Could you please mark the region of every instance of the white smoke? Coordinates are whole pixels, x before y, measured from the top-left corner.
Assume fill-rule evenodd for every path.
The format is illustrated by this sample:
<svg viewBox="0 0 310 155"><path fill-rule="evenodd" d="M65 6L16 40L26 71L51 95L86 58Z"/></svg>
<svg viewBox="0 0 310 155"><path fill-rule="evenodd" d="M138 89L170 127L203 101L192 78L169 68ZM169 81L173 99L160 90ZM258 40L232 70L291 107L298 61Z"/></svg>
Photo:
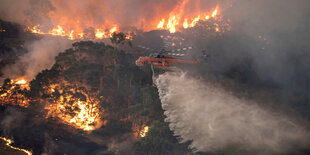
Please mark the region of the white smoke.
<svg viewBox="0 0 310 155"><path fill-rule="evenodd" d="M184 73L166 73L159 76L156 81L159 92L159 94L166 117L165 121L169 122L169 126L176 136L180 136L180 142L192 141L190 147L199 151L216 151L223 150L234 147L244 151L251 151L262 154L280 154L285 153L309 146L309 135L306 129L287 117L280 114L271 112L260 107L253 102L244 99L240 99L234 96L225 90L218 88L213 84L202 80L190 77Z"/></svg>
<svg viewBox="0 0 310 155"><path fill-rule="evenodd" d="M53 65L55 61L55 57L61 52L65 52L63 51L71 46L71 41L63 38L55 37L44 37L44 38L26 43L26 47L28 51L29 52L22 56L15 62L17 63L8 66L3 69L3 74L4 72L6 78L8 77L14 79L14 78L18 78L22 76L26 79L30 81L31 80L41 71L45 69L49 69Z"/></svg>

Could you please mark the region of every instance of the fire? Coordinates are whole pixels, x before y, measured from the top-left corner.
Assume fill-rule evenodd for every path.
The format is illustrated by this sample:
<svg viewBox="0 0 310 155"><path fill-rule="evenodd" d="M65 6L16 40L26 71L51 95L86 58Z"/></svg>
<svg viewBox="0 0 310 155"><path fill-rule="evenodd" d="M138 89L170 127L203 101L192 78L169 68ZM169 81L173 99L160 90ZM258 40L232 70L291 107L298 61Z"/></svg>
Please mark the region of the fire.
<svg viewBox="0 0 310 155"><path fill-rule="evenodd" d="M157 26L157 28L161 29L164 28L165 20L166 19L162 19Z"/></svg>
<svg viewBox="0 0 310 155"><path fill-rule="evenodd" d="M216 8L213 12L211 16L213 18L215 18L217 14L218 10L218 8Z"/></svg>
<svg viewBox="0 0 310 155"><path fill-rule="evenodd" d="M70 34L69 35L69 39L72 40L75 38L73 36L74 30L71 30Z"/></svg>
<svg viewBox="0 0 310 155"><path fill-rule="evenodd" d="M116 26L110 29L110 34L112 34L117 31L117 27Z"/></svg>
<svg viewBox="0 0 310 155"><path fill-rule="evenodd" d="M191 27L195 27L198 22L201 21L205 21L210 19L211 18L217 19L216 18L218 15L218 5L212 12L208 13L200 13L195 16L197 17L191 18L184 18L183 12L184 6L187 2L188 1L183 1L182 5L179 6L181 7L177 7L174 11L170 13L167 24L165 26L165 18L164 18L158 23L157 28L161 28L159 29L165 28L169 30L171 32L169 33L174 33L177 31L179 23L182 23L181 21L183 20L183 28L186 29ZM192 20L189 20L190 19Z"/></svg>
<svg viewBox="0 0 310 155"><path fill-rule="evenodd" d="M29 105L30 99L24 96L25 95L21 92L24 88L25 89L29 90L29 85L26 80L22 79L18 80L11 80L7 83L6 83L2 86L0 86L0 105L11 105L24 107L28 107Z"/></svg>
<svg viewBox="0 0 310 155"><path fill-rule="evenodd" d="M115 26L112 28L111 28L109 32L110 32L109 36L112 37L112 34L117 31L117 27Z"/></svg>
<svg viewBox="0 0 310 155"><path fill-rule="evenodd" d="M129 34L128 34L124 37L128 40L132 40L133 37Z"/></svg>
<svg viewBox="0 0 310 155"><path fill-rule="evenodd" d="M189 19L185 18L183 24L183 26L186 30L188 27L188 21L187 20Z"/></svg>
<svg viewBox="0 0 310 155"><path fill-rule="evenodd" d="M60 97L52 97L50 104L45 107L48 112L47 117L59 118L64 123L86 131L90 131L94 130L98 128L103 124L101 120L101 113L103 113L102 109L99 108L99 101L91 97L83 91L74 89L66 90L59 89L59 85L51 85L49 90L52 95L56 90L60 93ZM84 100L76 96L85 96ZM78 93L80 95L74 95Z"/></svg>
<svg viewBox="0 0 310 155"><path fill-rule="evenodd" d="M58 25L50 31L46 32L41 31L40 26L41 25L35 25L37 26L29 27L26 29L30 31L30 32L38 34L49 35L65 37L71 40L82 39L84 39L85 33L83 32L79 32L72 29L66 30L62 27L63 26ZM117 26L113 26L107 31L106 32L104 27L100 28L97 28L94 33L95 37L95 39L100 39L107 38L111 37L113 33L118 31L118 27ZM85 38L88 39L90 38Z"/></svg>
<svg viewBox="0 0 310 155"><path fill-rule="evenodd" d="M145 137L148 131L149 131L149 127L147 126L146 126L142 129L144 130L141 130L139 134L141 138L142 137Z"/></svg>
<svg viewBox="0 0 310 155"><path fill-rule="evenodd" d="M14 83L19 84L23 85L27 83L27 81L23 79L20 80Z"/></svg>
<svg viewBox="0 0 310 155"><path fill-rule="evenodd" d="M48 16L54 26L50 29L50 25L40 25L35 23L27 28L33 33L66 37L71 40L92 39L100 39L107 38L111 37L113 33L118 31L127 32L126 35L133 33L131 32L136 30L149 31L158 29L162 29L169 30L171 34L181 30L193 27L195 27L199 21L206 21L212 19L218 20L220 16L220 9L219 5L218 5L211 9L207 10L202 10L199 6L198 8L200 2L198 1L193 2L188 0L181 0L175 2L174 6L169 10L161 10L157 9L156 13L153 18L149 18L153 20L148 20L148 18L142 18L135 21L130 21L125 24L115 16L104 16L105 18L94 16L96 17L89 16L85 17L82 15L67 15L63 12L69 13L67 11L67 6L62 5L61 1L51 1L54 5L59 7L58 10L50 12ZM85 34L84 30L91 30L94 35L89 35ZM102 10L97 8L97 4L95 2L93 7L104 12L107 10ZM90 36L95 36L95 38L88 37ZM98 19L103 18L100 20Z"/></svg>
<svg viewBox="0 0 310 155"><path fill-rule="evenodd" d="M28 155L32 155L32 152L25 149L21 149L10 145L13 143L13 140L8 139L4 137L0 137L0 139L4 140L5 141L7 146L15 150L18 150L23 152L27 154Z"/></svg>
<svg viewBox="0 0 310 155"><path fill-rule="evenodd" d="M194 27L200 19L200 14L198 17L194 18L191 24L190 23L190 27Z"/></svg>
<svg viewBox="0 0 310 155"><path fill-rule="evenodd" d="M14 85L19 85L22 89L26 89L29 90L30 88L28 82L28 81L23 78L18 78L20 79L12 80L11 79L11 83L16 84Z"/></svg>
<svg viewBox="0 0 310 155"><path fill-rule="evenodd" d="M52 29L49 33L53 35L62 36L66 36L66 33L60 25L57 25L57 28Z"/></svg>
<svg viewBox="0 0 310 155"><path fill-rule="evenodd" d="M31 27L33 28L28 27L28 29L33 33L44 34L46 33L41 32L40 28L39 30L40 25L36 25L36 26Z"/></svg>
<svg viewBox="0 0 310 155"><path fill-rule="evenodd" d="M171 33L175 33L176 31L176 27L179 23L177 17L175 16L173 16L169 18L167 25L167 27L170 32Z"/></svg>
<svg viewBox="0 0 310 155"><path fill-rule="evenodd" d="M97 29L96 28L96 33L95 34L96 38L101 39L105 37L106 37L105 32L103 30Z"/></svg>

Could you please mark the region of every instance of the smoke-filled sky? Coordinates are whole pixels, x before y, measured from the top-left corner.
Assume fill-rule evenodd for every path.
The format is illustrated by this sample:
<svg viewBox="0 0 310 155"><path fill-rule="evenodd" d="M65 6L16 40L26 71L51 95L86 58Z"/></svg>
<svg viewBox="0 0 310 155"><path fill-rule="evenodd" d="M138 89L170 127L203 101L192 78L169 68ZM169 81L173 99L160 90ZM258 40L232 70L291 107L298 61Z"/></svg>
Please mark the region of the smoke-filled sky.
<svg viewBox="0 0 310 155"><path fill-rule="evenodd" d="M206 50L211 57L206 60L207 64L203 64L197 68L196 74L185 75L172 73L168 73L159 76L157 83L166 117L166 121L170 123L170 128L184 141L193 140L192 146L199 151L221 151L226 149L230 151L234 148L246 152L262 154L284 154L309 148L309 127L307 119L302 124L297 117L309 117L309 99L310 77L309 71L310 67L309 58L310 51L309 36L310 32L309 27L310 23L309 16L310 12L309 1L302 0L294 1L285 0L280 2L273 0L251 1L245 0L236 0L232 3L232 7L224 11L224 18L230 19L232 30L216 38L201 38L189 37L188 41L195 46ZM291 111L295 114L286 114L282 111Z"/></svg>
<svg viewBox="0 0 310 155"><path fill-rule="evenodd" d="M156 27L158 23L161 19L169 16L170 12L172 12L176 9L175 13L177 14L181 12L181 16L186 17L190 17L200 12L210 11L211 8L215 8L218 2L210 0L168 0L170 1L162 0L158 1L148 0L90 0L87 1L83 0L70 1L56 0L19 0L13 2L9 0L1 0L0 17L2 19L15 22L29 26L33 26L39 24L48 29L60 25L68 29L81 30L90 27L110 27L117 25L120 27L136 27L145 30L150 30ZM179 7L183 4L185 4L184 9L179 10Z"/></svg>
<svg viewBox="0 0 310 155"><path fill-rule="evenodd" d="M310 38L310 28L309 30L310 22L309 18L310 12L310 1L304 0L291 1L289 0L284 0L280 2L276 0L262 0L258 1L252 0L235 0L230 8L226 9L224 13L224 18L230 19L231 31L215 39L214 38L204 39L192 37L190 41L195 46L202 47L207 50L211 56L209 60L213 66L214 70L225 72L236 66L245 66L255 74L259 80L275 85L280 88L297 92L301 92L308 93L310 86L310 73L309 75L310 64L308 60L310 52L310 46L309 42ZM206 67L199 70L203 73Z"/></svg>
<svg viewBox="0 0 310 155"><path fill-rule="evenodd" d="M29 52L25 54L18 58L14 64L6 66L2 71L4 73L4 77L6 78L10 78L14 79L22 77L29 81L33 79L40 72L45 69L48 69L52 67L52 66L55 62L55 57L60 53L71 47L71 41L69 40L57 37L45 37L47 38L42 38L39 40L31 41L26 43L26 47L28 51Z"/></svg>
<svg viewBox="0 0 310 155"><path fill-rule="evenodd" d="M207 59L207 63L196 68L196 76L205 79L200 80L189 75L167 74L161 75L158 80L159 90L168 121L172 130L184 140L193 140L192 146L201 151L215 151L231 147L240 146L241 150L252 151L259 153L286 153L301 148L309 147L309 140L308 126L302 124L293 117L285 115L279 111L270 111L259 105L270 103L276 107L282 105L284 100L293 110L296 115L304 116L310 114L304 114L294 107L309 111L310 71L310 34L310 0L224 0L220 1L212 0L162 0L158 1L150 0L79 0L75 1L53 0L0 0L0 19L19 23L31 26L39 24L49 30L57 25L68 26L68 29L83 29L97 25L110 27L117 23L121 27L129 27L133 26L147 30L151 30L158 21L165 17L183 3L187 1L183 16L189 16L197 11L207 11L219 5L224 18L230 20L231 31L214 38L201 38L189 34L186 44L206 50L211 57ZM41 70L51 66L56 55L60 52L69 47L69 43L60 41L53 41L46 38L29 44L28 48L30 53L19 61L23 64L31 62L26 71L32 77ZM232 78L235 87L228 91L220 87L222 78ZM220 85L214 85L205 80L211 76L215 76ZM257 96L258 91L268 91L270 99ZM242 91L251 95L239 97L234 95L239 87ZM281 94L282 90L290 95ZM8 72L14 72L14 69L8 69ZM199 29L192 29L200 33ZM252 89L249 93L246 88Z"/></svg>
<svg viewBox="0 0 310 155"><path fill-rule="evenodd" d="M310 47L309 40L309 26L310 22L309 18L310 12L309 5L310 7L310 2L306 0L299 0L295 1L285 0L280 2L275 0L249 1L239 0L227 11L227 15L232 21L232 25L239 30L241 34L245 34L249 36L258 36L260 35L266 39L269 44L261 54L251 53L255 61L263 61L255 63L265 64L262 66L257 66L258 70L267 66L273 66L277 69L270 71L273 72L278 70L283 72L283 69L294 70L293 66L289 65L295 65L289 62L288 57L297 56L301 58L304 53L305 57L309 52ZM301 61L306 62L302 59Z"/></svg>

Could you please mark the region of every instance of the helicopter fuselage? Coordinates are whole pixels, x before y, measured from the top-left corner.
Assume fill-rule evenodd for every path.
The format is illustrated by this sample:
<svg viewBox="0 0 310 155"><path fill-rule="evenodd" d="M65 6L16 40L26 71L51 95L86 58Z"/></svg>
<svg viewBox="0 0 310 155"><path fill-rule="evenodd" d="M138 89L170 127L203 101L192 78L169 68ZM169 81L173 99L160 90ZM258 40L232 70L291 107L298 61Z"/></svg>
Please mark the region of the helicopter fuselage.
<svg viewBox="0 0 310 155"><path fill-rule="evenodd" d="M199 60L195 61L187 60L183 59L179 59L170 57L162 57L158 58L158 57L153 58L149 57L140 57L135 61L137 62L135 62L137 66L141 67L145 65L146 64L150 64L154 66L155 67L169 67L169 64L172 63L187 63L194 64L199 63Z"/></svg>

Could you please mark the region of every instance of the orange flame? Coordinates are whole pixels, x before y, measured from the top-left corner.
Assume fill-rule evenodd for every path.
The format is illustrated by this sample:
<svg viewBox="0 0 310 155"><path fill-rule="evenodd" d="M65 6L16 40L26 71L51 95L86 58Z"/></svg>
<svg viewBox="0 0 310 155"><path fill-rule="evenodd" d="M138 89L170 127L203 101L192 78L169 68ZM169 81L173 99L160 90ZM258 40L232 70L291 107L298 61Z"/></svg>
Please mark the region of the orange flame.
<svg viewBox="0 0 310 155"><path fill-rule="evenodd" d="M185 18L183 23L183 27L186 29L188 28L188 20L189 19Z"/></svg>
<svg viewBox="0 0 310 155"><path fill-rule="evenodd" d="M8 139L4 137L0 137L0 139L4 140L5 141L7 146L15 150L18 150L23 152L27 154L28 155L32 155L32 152L25 149L21 149L10 145L13 143L13 140Z"/></svg>
<svg viewBox="0 0 310 155"><path fill-rule="evenodd" d="M165 20L166 19L162 19L157 26L157 28L161 29L164 28Z"/></svg>
<svg viewBox="0 0 310 155"><path fill-rule="evenodd" d="M211 16L213 18L215 18L217 14L218 10L218 8L216 8L213 12Z"/></svg>
<svg viewBox="0 0 310 155"><path fill-rule="evenodd" d="M190 23L190 27L194 27L200 19L200 14L198 17L194 18L191 24Z"/></svg>
<svg viewBox="0 0 310 155"><path fill-rule="evenodd" d="M103 30L97 29L96 28L96 32L95 35L97 39L101 39L105 37L106 37L105 32Z"/></svg>
<svg viewBox="0 0 310 155"><path fill-rule="evenodd" d="M40 29L40 25L37 25L32 27L28 27L28 30L33 33L47 35L60 36L65 37L71 40L82 39L86 35L84 34L86 33L82 32L77 33L77 31L71 29L71 30L66 31L62 26L58 25L57 26L57 27L47 32L42 32ZM104 31L104 28L97 28L95 32L94 33L96 38L94 39L100 39L112 37L112 35L113 33L118 31L117 25L113 27L108 30L110 31Z"/></svg>
<svg viewBox="0 0 310 155"><path fill-rule="evenodd" d="M0 105L11 105L24 107L28 107L29 105L30 99L24 96L24 94L20 93L20 90L25 89L30 89L29 85L26 80L22 79L18 80L11 80L9 84L9 87L4 88L0 86ZM19 88L21 89L18 89Z"/></svg>
<svg viewBox="0 0 310 155"><path fill-rule="evenodd" d="M23 85L27 83L27 81L23 79L20 80L14 83L18 84L22 84Z"/></svg>
<svg viewBox="0 0 310 155"><path fill-rule="evenodd" d="M166 25L165 26L164 20L165 22L165 18L162 19L157 26L157 28L161 28L161 29L166 27L170 32L170 33L174 33L177 31L178 25L183 18L183 28L186 29L190 27L194 27L200 20L205 21L211 19L209 18L213 18L216 19L216 15L217 17L219 11L218 6L210 13L200 13L195 17L189 19L192 19L190 23L188 18L184 18L183 12L184 6L187 2L188 1L183 1L183 3L177 8L172 12L171 12ZM202 15L205 18L201 18Z"/></svg>
<svg viewBox="0 0 310 155"><path fill-rule="evenodd" d="M99 25L94 25L93 19L88 19L91 21L84 20L85 23L82 24L78 16L76 18L78 19L72 19L66 16L58 14L59 13L55 12L49 15L53 20L56 26L51 29L46 31L42 31L41 26L37 25L28 27L28 30L34 33L66 37L71 40L80 39L94 39L92 38L85 38L89 36L87 34L86 36L84 31L86 28L93 27L94 31L95 39L100 39L107 38L111 37L114 32L121 31L129 31L127 30L120 29L121 26L125 27L128 25L122 26L115 22L118 20L105 21ZM216 20L219 15L220 11L219 5L209 11L202 11L199 9L197 9L192 12L185 11L188 3L189 5L189 0L181 0L173 7L171 11L165 12L165 14L160 14L154 17L154 22L150 22L146 24L140 24L145 21L138 20L137 24L129 25L128 26L132 26L144 31L148 31L156 29L165 29L170 31L171 34L179 30L182 30L182 26L185 29L196 26L199 21L206 21L212 18ZM139 26L139 24L142 25L144 26Z"/></svg>
<svg viewBox="0 0 310 155"><path fill-rule="evenodd" d="M51 117L58 118L64 123L72 126L86 131L90 131L94 130L98 128L103 124L101 120L101 114L103 111L99 109L99 101L91 97L87 94L81 90L77 90L73 89L67 90L66 94L64 90L58 88L61 86L54 84L56 85L50 85L47 93L49 93L53 94L53 93L57 89L60 95L61 94L59 98L55 97L50 105L46 105L45 109L49 111L48 112L47 117ZM71 94L73 94L77 92L84 95L86 97L85 101L78 98Z"/></svg>
<svg viewBox="0 0 310 155"><path fill-rule="evenodd" d="M175 33L176 31L176 27L179 23L177 17L175 16L171 16L168 21L167 26L167 27L170 32L171 33Z"/></svg>
<svg viewBox="0 0 310 155"><path fill-rule="evenodd" d="M144 130L141 130L139 134L141 138L142 137L145 137L148 131L149 131L149 127L147 126L146 126L142 129Z"/></svg>

